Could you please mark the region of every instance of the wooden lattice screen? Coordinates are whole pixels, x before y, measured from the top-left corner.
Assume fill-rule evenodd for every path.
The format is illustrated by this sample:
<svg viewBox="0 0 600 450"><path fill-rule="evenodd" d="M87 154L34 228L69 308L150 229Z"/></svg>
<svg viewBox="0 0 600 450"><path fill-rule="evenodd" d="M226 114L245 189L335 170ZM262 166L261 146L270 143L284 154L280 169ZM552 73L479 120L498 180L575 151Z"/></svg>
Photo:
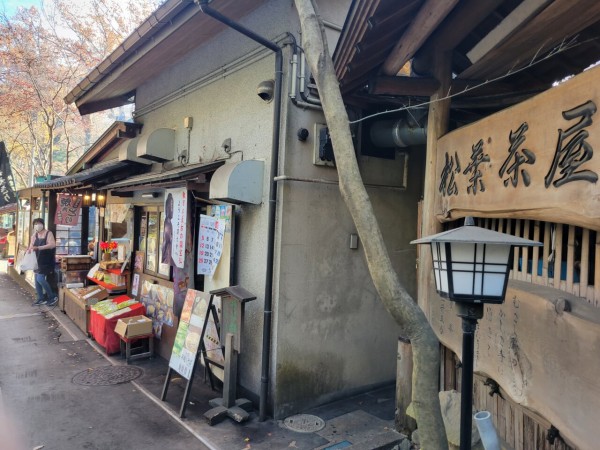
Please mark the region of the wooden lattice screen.
<svg viewBox="0 0 600 450"><path fill-rule="evenodd" d="M582 298L592 305L600 308L600 233L584 228L556 223L515 219L476 219L477 225L489 229L542 242L544 247L523 248L515 249L511 278L529 282L540 285L550 286L573 294Z"/></svg>

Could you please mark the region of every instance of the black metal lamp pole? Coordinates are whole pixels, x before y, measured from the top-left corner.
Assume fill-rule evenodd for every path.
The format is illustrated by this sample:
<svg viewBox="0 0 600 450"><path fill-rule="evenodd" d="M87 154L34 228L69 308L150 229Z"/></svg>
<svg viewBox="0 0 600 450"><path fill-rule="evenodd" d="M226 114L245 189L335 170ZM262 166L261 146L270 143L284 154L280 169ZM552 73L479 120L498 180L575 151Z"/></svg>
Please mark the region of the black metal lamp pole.
<svg viewBox="0 0 600 450"><path fill-rule="evenodd" d="M477 321L483 317L483 304L456 303L458 310L458 316L462 318L462 328L463 332L462 351L461 404L460 431L460 450L471 450L472 418L473 382L474 339L477 325Z"/></svg>

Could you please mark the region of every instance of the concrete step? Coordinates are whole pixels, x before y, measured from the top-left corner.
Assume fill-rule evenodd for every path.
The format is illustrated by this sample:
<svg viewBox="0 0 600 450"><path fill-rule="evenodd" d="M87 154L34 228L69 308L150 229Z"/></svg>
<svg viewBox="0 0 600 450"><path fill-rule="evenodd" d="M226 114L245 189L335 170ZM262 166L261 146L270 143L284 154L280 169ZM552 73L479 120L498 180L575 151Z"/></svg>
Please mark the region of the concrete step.
<svg viewBox="0 0 600 450"><path fill-rule="evenodd" d="M384 421L362 410L358 410L339 416L327 421L325 428L316 433L331 442L314 450L338 450L342 449L357 450L389 450L407 438L393 429L393 421Z"/></svg>

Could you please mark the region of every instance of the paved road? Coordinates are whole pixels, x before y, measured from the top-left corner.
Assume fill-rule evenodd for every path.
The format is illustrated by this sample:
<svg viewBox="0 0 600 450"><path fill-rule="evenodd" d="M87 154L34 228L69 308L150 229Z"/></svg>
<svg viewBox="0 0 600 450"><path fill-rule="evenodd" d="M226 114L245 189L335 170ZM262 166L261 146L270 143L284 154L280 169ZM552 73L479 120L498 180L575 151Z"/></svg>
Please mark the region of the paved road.
<svg viewBox="0 0 600 450"><path fill-rule="evenodd" d="M8 275L0 273L0 397L9 420L2 420L0 411L0 450L13 450L8 443L8 436L15 435L14 427L20 429L20 444L15 450L35 449L52 450L97 450L208 449L197 439L130 383L105 386L76 384L72 378L84 371L110 365L109 361L91 347L85 339L74 340L60 327L51 314L31 305L32 299ZM16 427L8 426L11 421ZM10 428L8 432L1 427Z"/></svg>

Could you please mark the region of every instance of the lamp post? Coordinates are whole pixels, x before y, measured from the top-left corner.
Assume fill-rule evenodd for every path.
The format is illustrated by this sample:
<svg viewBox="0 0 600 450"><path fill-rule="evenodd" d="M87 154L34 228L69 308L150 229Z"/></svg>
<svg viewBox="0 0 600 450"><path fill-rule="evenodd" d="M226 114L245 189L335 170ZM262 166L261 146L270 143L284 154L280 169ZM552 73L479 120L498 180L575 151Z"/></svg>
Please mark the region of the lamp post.
<svg viewBox="0 0 600 450"><path fill-rule="evenodd" d="M441 296L455 302L458 308L458 315L462 320L463 337L462 342L461 416L460 421L460 450L471 450L473 375L474 340L477 321L483 317L483 307L485 303L500 304L504 301L512 257L513 247L530 246L541 246L542 243L474 226L473 218L466 218L465 226L412 241L411 244L430 244L433 261L433 269L437 292Z"/></svg>

